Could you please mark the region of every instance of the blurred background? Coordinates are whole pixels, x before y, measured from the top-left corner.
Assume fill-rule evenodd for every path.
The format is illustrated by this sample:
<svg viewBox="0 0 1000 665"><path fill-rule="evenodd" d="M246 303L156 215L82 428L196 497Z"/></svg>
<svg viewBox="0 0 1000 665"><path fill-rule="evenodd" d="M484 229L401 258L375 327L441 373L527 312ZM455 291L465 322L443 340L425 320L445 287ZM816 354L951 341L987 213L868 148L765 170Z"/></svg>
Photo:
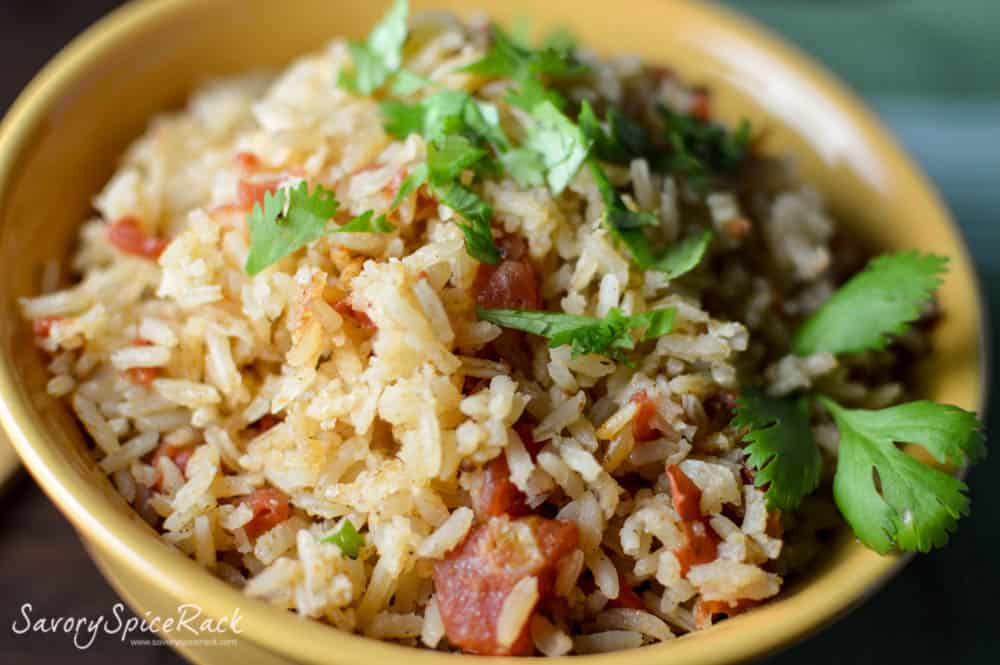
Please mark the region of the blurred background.
<svg viewBox="0 0 1000 665"><path fill-rule="evenodd" d="M757 18L835 71L879 113L939 187L962 227L977 263L993 321L1000 321L1000 0L728 0L725 4ZM974 508L946 549L919 557L863 607L815 637L766 661L768 665L879 664L885 663L983 665L999 663L996 601L1000 596L1000 575L996 554L1000 547L1000 450L969 476ZM21 476L5 488L0 505L0 662L36 665L122 662L140 665L180 665L183 661L166 647L133 647L101 638L86 651L78 651L66 635L18 636L10 630L23 602L32 602L35 616L96 616L109 613L117 598L89 560L69 526L29 478ZM25 84L53 54L92 22L123 2L119 0L0 0L0 112L5 111ZM994 381L990 412L996 414L998 387Z"/></svg>

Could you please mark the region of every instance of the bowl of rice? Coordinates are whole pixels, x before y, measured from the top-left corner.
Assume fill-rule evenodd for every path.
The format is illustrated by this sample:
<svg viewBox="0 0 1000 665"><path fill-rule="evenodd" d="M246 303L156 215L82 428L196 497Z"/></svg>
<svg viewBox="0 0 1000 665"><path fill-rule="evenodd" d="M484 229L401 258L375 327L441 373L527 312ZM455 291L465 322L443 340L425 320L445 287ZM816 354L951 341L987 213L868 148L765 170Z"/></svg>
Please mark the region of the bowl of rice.
<svg viewBox="0 0 1000 665"><path fill-rule="evenodd" d="M736 663L760 657L812 633L856 606L916 553L943 546L970 504L960 473L982 453L985 336L978 286L959 233L930 185L873 116L825 72L760 28L710 5L640 0L621 13L601 4L512 2L354 3L308 0L148 0L130 4L94 26L52 61L23 94L0 127L0 254L8 267L1 291L0 416L25 465L78 531L104 574L147 625L196 663L436 663L484 656L579 657L611 665L624 649L632 663Z"/></svg>

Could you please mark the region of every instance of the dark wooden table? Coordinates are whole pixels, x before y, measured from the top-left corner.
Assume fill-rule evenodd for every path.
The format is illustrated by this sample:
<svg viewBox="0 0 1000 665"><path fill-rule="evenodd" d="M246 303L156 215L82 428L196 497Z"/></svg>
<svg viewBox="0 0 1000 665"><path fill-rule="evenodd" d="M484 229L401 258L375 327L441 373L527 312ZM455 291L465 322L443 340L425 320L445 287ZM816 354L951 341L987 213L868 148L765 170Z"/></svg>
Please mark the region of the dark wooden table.
<svg viewBox="0 0 1000 665"><path fill-rule="evenodd" d="M768 661L770 665L875 664L893 663L986 665L999 663L996 606L1000 585L995 552L1000 551L996 506L1000 501L1000 455L996 454L973 472L970 481L975 509L947 549L917 558L904 573L859 610L816 637ZM31 603L36 616L94 617L109 614L118 599L85 554L74 532L29 477L21 477L0 499L0 663L43 665L127 663L141 665L179 665L184 662L166 647L131 647L109 638L99 639L87 650L77 650L67 635L16 635L13 630L24 603ZM121 0L0 0L0 110L4 109L45 61L84 27L117 5ZM983 194L984 168L998 161L966 136L961 160L974 152L973 162L957 161L962 172L941 171L937 143L922 138L927 126L938 136L933 119L912 117L911 111L898 112L879 106L913 145L944 189L971 239L973 251L990 286L989 305L995 316L1000 310L999 264L991 260L1000 249L1000 235L993 231L1000 169L994 173L994 188ZM730 0L734 4L780 19L771 23L795 35L794 26L780 24L782 1ZM963 0L947 6L970 8L982 0ZM850 67L844 61L831 63L850 78ZM875 56L880 48L877 43L859 44ZM1000 123L990 121L989 128L1000 141ZM808 37L806 46L821 51ZM866 6L861 1L851 3L856 9Z"/></svg>

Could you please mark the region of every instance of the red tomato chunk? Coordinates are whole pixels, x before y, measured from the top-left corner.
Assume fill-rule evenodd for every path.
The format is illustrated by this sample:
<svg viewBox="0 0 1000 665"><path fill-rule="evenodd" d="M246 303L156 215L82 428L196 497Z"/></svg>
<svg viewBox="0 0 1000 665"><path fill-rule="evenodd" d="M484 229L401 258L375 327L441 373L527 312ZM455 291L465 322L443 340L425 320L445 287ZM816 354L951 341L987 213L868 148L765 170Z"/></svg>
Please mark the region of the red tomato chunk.
<svg viewBox="0 0 1000 665"><path fill-rule="evenodd" d="M169 243L168 239L147 234L141 227L138 220L133 217L124 217L108 226L106 231L109 242L124 253L152 260L157 260Z"/></svg>
<svg viewBox="0 0 1000 665"><path fill-rule="evenodd" d="M249 539L254 540L262 534L288 519L291 515L288 496L279 490L270 488L256 489L253 493L240 498L240 502L249 505L253 512L253 518L243 527Z"/></svg>
<svg viewBox="0 0 1000 665"><path fill-rule="evenodd" d="M578 536L576 525L570 522L547 519L535 516L513 520L503 516L493 518L473 529L463 543L435 566L434 579L438 604L448 641L468 653L488 655L528 655L534 650L528 628L530 621L526 621L514 643L508 646L499 643L497 636L499 616L505 599L520 580L533 576L537 577L540 600L551 597L557 562L576 548Z"/></svg>
<svg viewBox="0 0 1000 665"><path fill-rule="evenodd" d="M673 551L680 564L682 575L686 575L691 566L708 563L717 558L717 545L718 539L708 522L701 514L700 505L701 491L681 469L675 465L668 465L666 470L670 486L673 505L675 510L682 520L681 525L686 541L685 545Z"/></svg>
<svg viewBox="0 0 1000 665"><path fill-rule="evenodd" d="M162 490L163 476L159 473L158 460L162 457L168 457L178 468L182 474L186 474L187 464L195 450L194 446L187 446L175 447L163 442L153 454L151 462L152 466L157 469L157 477L154 486L157 490Z"/></svg>
<svg viewBox="0 0 1000 665"><path fill-rule="evenodd" d="M48 337L51 333L52 326L58 322L64 320L63 317L55 316L49 316L36 319L32 322L32 329L34 334L38 337Z"/></svg>

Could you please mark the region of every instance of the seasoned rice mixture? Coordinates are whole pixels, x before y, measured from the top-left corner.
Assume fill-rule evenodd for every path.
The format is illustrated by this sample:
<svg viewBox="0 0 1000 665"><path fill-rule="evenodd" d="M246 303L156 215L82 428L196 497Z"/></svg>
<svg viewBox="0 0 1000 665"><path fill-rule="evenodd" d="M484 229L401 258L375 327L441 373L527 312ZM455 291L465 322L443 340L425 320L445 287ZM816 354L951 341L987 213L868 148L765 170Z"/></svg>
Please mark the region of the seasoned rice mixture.
<svg viewBox="0 0 1000 665"><path fill-rule="evenodd" d="M786 162L762 157L754 132L714 125L709 95L629 56L603 60L576 46L566 75L538 64L539 91L508 71L487 23L433 14L412 16L400 64L378 52L394 39L389 29L353 47L340 39L275 76L256 75L210 83L195 93L184 110L156 117L94 202L97 215L83 226L71 269L53 265L44 277L43 295L22 301L51 369L48 393L66 400L90 436L98 464L130 504L175 547L248 594L349 632L431 648L489 654L563 654L608 651L672 639L758 605L780 593L784 576L809 564L839 520L826 488L791 511L776 509L746 456L745 427L732 421L743 390L775 399L815 387L854 407L883 408L904 397L898 362L926 350L921 332L911 332L885 350L843 358L829 352L792 354L792 333L867 257L838 233L818 194L798 180ZM454 145L427 129L434 113L476 124L425 102L443 90L454 91L503 135L447 130L463 137L461 164L443 177L432 164ZM611 345L517 324L518 309L629 322ZM833 423L814 406L804 428L818 443L813 488L829 486L838 439ZM707 148L691 149L655 137L646 154L628 154L628 129L658 137L678 117ZM650 245L687 249L668 266L641 266L627 233L642 233ZM345 230L276 238L308 213ZM587 112L606 133L586 134L590 157L558 142L577 138ZM472 208L488 205L487 245L476 250ZM512 92L557 96L553 102L516 102ZM510 61L555 53L517 46ZM501 137L535 147L531 156L504 146ZM564 113L539 129L542 107ZM457 190L472 195L472 207L454 198ZM490 55L495 64L462 70Z"/></svg>

